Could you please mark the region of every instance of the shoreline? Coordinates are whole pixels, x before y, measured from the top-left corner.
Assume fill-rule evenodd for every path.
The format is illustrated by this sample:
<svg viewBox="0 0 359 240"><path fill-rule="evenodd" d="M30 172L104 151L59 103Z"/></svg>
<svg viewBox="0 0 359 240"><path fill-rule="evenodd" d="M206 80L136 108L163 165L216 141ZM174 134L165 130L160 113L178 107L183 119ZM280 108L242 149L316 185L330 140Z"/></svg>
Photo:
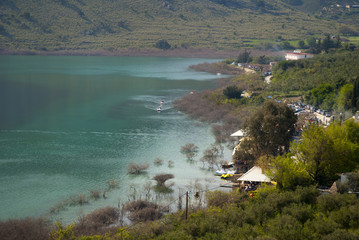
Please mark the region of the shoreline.
<svg viewBox="0 0 359 240"><path fill-rule="evenodd" d="M18 55L29 56L33 55L48 56L112 56L135 57L172 57L195 58L206 58L210 59L217 58L236 58L241 51L241 49L233 49L219 50L207 48L181 48L165 50L144 48L142 49L120 49L115 51L103 50L68 50L50 51L28 50L16 50L0 49L0 55ZM265 50L259 50L251 49L251 55L254 56L266 55L269 56L275 56L281 54L281 52L276 52Z"/></svg>

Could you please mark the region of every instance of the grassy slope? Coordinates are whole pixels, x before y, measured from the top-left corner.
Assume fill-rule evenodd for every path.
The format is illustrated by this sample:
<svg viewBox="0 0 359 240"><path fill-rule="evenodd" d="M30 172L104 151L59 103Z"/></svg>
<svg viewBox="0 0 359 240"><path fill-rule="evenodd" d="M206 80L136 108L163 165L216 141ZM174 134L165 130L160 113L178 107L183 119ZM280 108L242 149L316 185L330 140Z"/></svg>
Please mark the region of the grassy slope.
<svg viewBox="0 0 359 240"><path fill-rule="evenodd" d="M284 2L291 2L293 6L297 9L309 14L311 14L318 18L337 21L337 22L346 23L350 25L353 29L359 31L359 24L358 20L359 14L359 9L348 9L344 6L349 5L355 5L359 4L359 1L355 0L338 1L336 0L281 0ZM341 6L336 6L339 4Z"/></svg>
<svg viewBox="0 0 359 240"><path fill-rule="evenodd" d="M320 34L325 33L336 33L339 25L311 17L304 13L291 8L277 0L265 0L265 6L260 8L250 0L229 0L225 1L213 0L173 0L169 1L151 0L35 0L28 1L16 0L1 0L0 5L0 48L9 49L42 49L53 50L70 49L115 50L123 48L150 48L158 39L167 39L172 47L186 45L197 47L207 47L221 49L231 49L243 46L250 46L263 39L274 41L280 36L287 40L294 40L304 38L310 33ZM227 3L224 5L217 2Z"/></svg>

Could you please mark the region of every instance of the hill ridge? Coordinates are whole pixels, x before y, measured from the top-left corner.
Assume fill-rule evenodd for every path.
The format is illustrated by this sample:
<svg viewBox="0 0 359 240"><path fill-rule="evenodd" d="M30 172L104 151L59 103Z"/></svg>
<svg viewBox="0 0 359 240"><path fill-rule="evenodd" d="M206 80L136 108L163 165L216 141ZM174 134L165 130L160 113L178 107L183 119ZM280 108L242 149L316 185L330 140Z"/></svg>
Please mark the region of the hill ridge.
<svg viewBox="0 0 359 240"><path fill-rule="evenodd" d="M152 48L159 39L166 39L173 48L199 47L204 48L227 49L237 49L241 47L250 47L258 44L258 40L276 41L293 40L298 40L312 34L336 33L340 24L334 24L326 20L321 20L293 8L279 0L258 0L254 1L246 0L198 0L194 1L184 0L156 0L152 1L144 0L86 0L40 0L36 1L4 0L0 2L0 48L10 50L16 49L53 51L64 50L107 50L111 51L126 48Z"/></svg>

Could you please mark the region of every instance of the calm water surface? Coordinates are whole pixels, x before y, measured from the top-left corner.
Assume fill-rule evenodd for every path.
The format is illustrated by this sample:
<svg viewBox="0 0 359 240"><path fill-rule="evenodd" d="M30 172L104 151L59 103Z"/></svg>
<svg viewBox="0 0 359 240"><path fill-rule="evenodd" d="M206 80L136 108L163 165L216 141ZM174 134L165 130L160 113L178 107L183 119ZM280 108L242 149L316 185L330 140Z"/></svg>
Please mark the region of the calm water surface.
<svg viewBox="0 0 359 240"><path fill-rule="evenodd" d="M174 173L174 190L183 188L197 179L202 179L203 184L212 184L212 173L200 170L198 165L188 163L180 153L180 147L187 143L192 142L199 146L201 152L214 141L208 125L189 119L172 107L173 101L192 91L196 91L215 87L217 76L193 71L188 69L190 65L209 61L202 59L118 57L4 56L0 56L0 219L18 218L48 214L53 207L72 196L79 194L89 195L90 190L103 191L107 186L107 181L112 180L120 182L119 188L108 192L106 199L93 200L82 206L68 206L56 214L49 215L57 220L69 222L81 215L103 206L115 206L130 199L130 195L138 194L145 183L158 173ZM127 165L132 162L149 163L150 167L147 175L137 177L127 176ZM164 160L163 166L154 166L153 161L158 157ZM156 111L160 101L164 102L161 114ZM167 167L169 159L175 163L173 168Z"/></svg>

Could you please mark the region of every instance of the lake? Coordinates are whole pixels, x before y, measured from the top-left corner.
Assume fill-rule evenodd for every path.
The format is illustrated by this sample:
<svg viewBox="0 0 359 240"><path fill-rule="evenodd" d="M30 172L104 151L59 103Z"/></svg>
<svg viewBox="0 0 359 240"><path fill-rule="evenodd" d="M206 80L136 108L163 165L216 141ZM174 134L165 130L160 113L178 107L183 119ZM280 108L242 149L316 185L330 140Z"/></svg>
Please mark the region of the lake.
<svg viewBox="0 0 359 240"><path fill-rule="evenodd" d="M190 69L189 65L218 60L184 58L128 57L85 57L63 56L0 56L0 219L46 216L68 223L83 215L103 206L116 206L140 196L144 186L155 182L150 178L160 173L172 173L175 177L172 181L174 192L165 197L164 201L173 201L190 185L199 182L205 189L218 186L212 171L201 170L201 164L188 162L180 152L180 147L188 143L194 143L198 146L201 154L214 140L210 127L206 124L187 118L184 114L173 108L173 101L189 93L216 87L217 76L208 73L196 72ZM89 198L91 191L100 191L101 197L97 200L91 199L84 205L66 205L62 203L82 194ZM135 177L127 174L127 166L132 162L150 165L147 174ZM109 180L118 183L118 187L106 192L106 199L101 196L108 185ZM156 157L164 160L162 165L153 164ZM155 111L162 101L162 112ZM173 166L169 166L168 161L173 161Z"/></svg>

